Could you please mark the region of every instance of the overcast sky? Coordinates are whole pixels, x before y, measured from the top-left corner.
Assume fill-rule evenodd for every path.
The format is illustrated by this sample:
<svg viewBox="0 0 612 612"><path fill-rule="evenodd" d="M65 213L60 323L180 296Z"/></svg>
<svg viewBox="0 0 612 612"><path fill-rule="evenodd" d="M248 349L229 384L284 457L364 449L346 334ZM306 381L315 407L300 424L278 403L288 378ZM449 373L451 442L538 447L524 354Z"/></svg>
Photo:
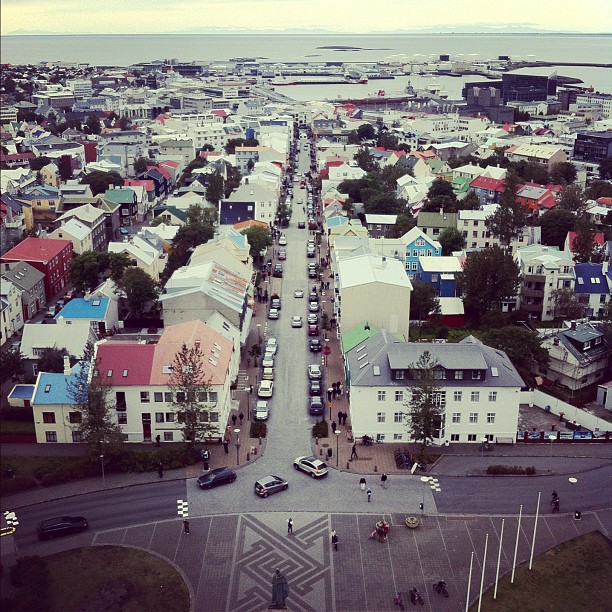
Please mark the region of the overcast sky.
<svg viewBox="0 0 612 612"><path fill-rule="evenodd" d="M56 33L140 33L189 31L194 28L242 28L251 30L297 28L322 28L342 32L371 32L437 26L459 26L482 24L499 26L524 25L553 31L612 32L612 0L583 0L571 3L567 0L504 0L497 2L489 0L95 0L88 2L81 0L1 0L2 33L20 30Z"/></svg>

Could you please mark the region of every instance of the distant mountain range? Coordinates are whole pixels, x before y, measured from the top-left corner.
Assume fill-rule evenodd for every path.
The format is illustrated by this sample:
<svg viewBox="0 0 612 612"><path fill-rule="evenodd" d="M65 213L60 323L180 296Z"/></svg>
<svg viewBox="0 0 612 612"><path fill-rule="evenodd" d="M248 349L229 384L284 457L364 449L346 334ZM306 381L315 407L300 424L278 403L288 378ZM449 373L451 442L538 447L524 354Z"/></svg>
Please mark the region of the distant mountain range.
<svg viewBox="0 0 612 612"><path fill-rule="evenodd" d="M543 29L532 24L497 25L491 24L472 24L470 25L417 27L387 31L376 31L365 34L361 32L354 32L334 31L323 28L294 28L267 30L263 29L259 30L244 28L209 27L205 28L191 28L178 31L162 32L136 33L74 32L54 32L32 29L20 29L7 32L2 36L13 36L36 35L42 36L79 35L105 36L112 35L140 35L144 36L153 35L188 35L217 34L230 35L235 34L258 35L280 34L349 36L354 35L367 36L437 34L449 35L456 34L464 35L483 34L498 34L502 35L517 34L545 34L568 35L610 35L609 32L594 33L575 31L559 31Z"/></svg>

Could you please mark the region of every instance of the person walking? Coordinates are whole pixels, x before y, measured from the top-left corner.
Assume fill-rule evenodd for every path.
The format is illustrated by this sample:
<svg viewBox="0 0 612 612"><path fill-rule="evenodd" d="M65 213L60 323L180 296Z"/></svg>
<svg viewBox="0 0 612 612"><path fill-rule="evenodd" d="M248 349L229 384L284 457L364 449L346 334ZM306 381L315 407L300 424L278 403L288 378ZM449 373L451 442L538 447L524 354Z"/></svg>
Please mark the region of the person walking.
<svg viewBox="0 0 612 612"><path fill-rule="evenodd" d="M234 428L236 424L236 423L238 419L239 418L235 415L237 414L232 414L231 418Z"/></svg>
<svg viewBox="0 0 612 612"><path fill-rule="evenodd" d="M158 473L160 478L164 477L163 476L163 463L160 461L158 465Z"/></svg>
<svg viewBox="0 0 612 612"><path fill-rule="evenodd" d="M328 388L327 393L328 401L330 401L331 403L332 397L332 387Z"/></svg>
<svg viewBox="0 0 612 612"><path fill-rule="evenodd" d="M357 459L358 457L356 449L356 443L353 443L352 448L350 459L350 460Z"/></svg>
<svg viewBox="0 0 612 612"><path fill-rule="evenodd" d="M331 535L331 542L334 549L336 552L338 549L338 542L339 540L335 530L332 530Z"/></svg>
<svg viewBox="0 0 612 612"><path fill-rule="evenodd" d="M339 396L342 396L343 388L343 386L341 382L338 382L337 385L338 392Z"/></svg>
<svg viewBox="0 0 612 612"><path fill-rule="evenodd" d="M243 421L244 417L244 415L242 411L241 411L239 415L240 425L242 426Z"/></svg>
<svg viewBox="0 0 612 612"><path fill-rule="evenodd" d="M381 486L386 489L386 483L388 478L385 472L381 476Z"/></svg>
<svg viewBox="0 0 612 612"><path fill-rule="evenodd" d="M249 394L251 395L253 394L253 390L254 388L252 384L251 384L249 388Z"/></svg>
<svg viewBox="0 0 612 612"><path fill-rule="evenodd" d="M369 503L371 500L372 491L368 486L367 492L366 490L368 501Z"/></svg>
<svg viewBox="0 0 612 612"><path fill-rule="evenodd" d="M188 535L189 533L190 535L190 530L189 521L186 519L184 519L183 523L184 533Z"/></svg>
<svg viewBox="0 0 612 612"><path fill-rule="evenodd" d="M340 411L338 413L338 422L341 426L343 423L343 413L344 412Z"/></svg>
<svg viewBox="0 0 612 612"><path fill-rule="evenodd" d="M291 517L289 517L287 521L287 534L290 535L293 533L293 522Z"/></svg>
<svg viewBox="0 0 612 612"><path fill-rule="evenodd" d="M364 491L366 487L366 481L365 477L362 476L359 482L360 482L360 486L362 491Z"/></svg>
<svg viewBox="0 0 612 612"><path fill-rule="evenodd" d="M332 421L331 426L332 433L336 433L335 432L337 429L337 425L335 421Z"/></svg>
<svg viewBox="0 0 612 612"><path fill-rule="evenodd" d="M158 434L155 439L156 441L156 446L159 447L162 445L160 443L161 439L159 434Z"/></svg>
<svg viewBox="0 0 612 612"><path fill-rule="evenodd" d="M223 443L224 450L225 454L229 454L229 444L228 440L224 440Z"/></svg>

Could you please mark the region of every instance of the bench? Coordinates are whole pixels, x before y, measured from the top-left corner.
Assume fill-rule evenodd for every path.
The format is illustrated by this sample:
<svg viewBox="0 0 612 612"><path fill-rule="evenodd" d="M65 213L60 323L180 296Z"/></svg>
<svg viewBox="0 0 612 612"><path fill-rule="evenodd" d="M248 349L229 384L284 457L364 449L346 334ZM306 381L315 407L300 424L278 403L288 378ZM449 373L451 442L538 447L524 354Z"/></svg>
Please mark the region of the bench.
<svg viewBox="0 0 612 612"><path fill-rule="evenodd" d="M508 444L512 445L515 441L513 437L496 437L496 443L499 444Z"/></svg>

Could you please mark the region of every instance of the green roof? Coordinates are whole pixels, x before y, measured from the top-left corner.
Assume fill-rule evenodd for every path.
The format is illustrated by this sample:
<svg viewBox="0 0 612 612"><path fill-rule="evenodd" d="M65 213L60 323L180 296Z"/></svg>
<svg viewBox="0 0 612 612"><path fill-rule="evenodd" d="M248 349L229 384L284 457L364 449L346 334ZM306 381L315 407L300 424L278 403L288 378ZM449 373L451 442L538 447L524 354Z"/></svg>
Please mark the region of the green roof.
<svg viewBox="0 0 612 612"><path fill-rule="evenodd" d="M104 197L107 200L120 204L126 204L133 203L135 199L136 195L132 189L126 188L120 189L109 189L105 192Z"/></svg>
<svg viewBox="0 0 612 612"><path fill-rule="evenodd" d="M364 341L368 338L376 334L380 331L377 327L364 321L341 335L341 340L343 353L347 352Z"/></svg>
<svg viewBox="0 0 612 612"><path fill-rule="evenodd" d="M453 190L457 193L467 193L471 182L474 179L467 177L458 177L460 176L454 178L452 182Z"/></svg>

